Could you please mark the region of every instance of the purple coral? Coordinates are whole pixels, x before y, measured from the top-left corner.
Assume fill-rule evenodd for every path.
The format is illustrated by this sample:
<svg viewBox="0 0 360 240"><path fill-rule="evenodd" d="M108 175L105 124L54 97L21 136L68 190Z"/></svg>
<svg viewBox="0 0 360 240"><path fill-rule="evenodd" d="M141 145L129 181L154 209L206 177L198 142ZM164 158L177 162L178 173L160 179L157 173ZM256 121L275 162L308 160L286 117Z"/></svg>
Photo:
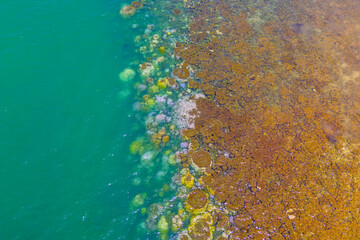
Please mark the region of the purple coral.
<svg viewBox="0 0 360 240"><path fill-rule="evenodd" d="M180 147L184 149L188 148L188 143L186 142L182 142L180 146L182 146Z"/></svg>
<svg viewBox="0 0 360 240"><path fill-rule="evenodd" d="M166 96L156 96L156 102L161 103L167 102L166 101Z"/></svg>

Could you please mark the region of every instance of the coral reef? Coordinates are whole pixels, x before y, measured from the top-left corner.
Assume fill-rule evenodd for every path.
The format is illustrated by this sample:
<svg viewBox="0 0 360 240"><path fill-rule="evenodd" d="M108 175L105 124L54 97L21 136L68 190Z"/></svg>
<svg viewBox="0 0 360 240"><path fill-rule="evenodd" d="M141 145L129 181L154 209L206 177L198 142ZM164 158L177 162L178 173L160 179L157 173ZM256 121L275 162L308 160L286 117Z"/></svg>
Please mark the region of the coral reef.
<svg viewBox="0 0 360 240"><path fill-rule="evenodd" d="M134 178L134 184L142 184L151 179L157 181L164 178L171 168L179 168L168 184L154 194L162 200L145 210L147 231L157 231L161 239L171 238L190 239L359 239L360 227L357 220L360 216L360 185L358 180L360 176L360 124L360 73L359 18L360 6L355 0L323 1L291 1L187 0L177 1L146 2L145 14L161 17L168 26L162 28L150 22L134 40L143 59L132 63L132 69L138 68L141 82L135 86L137 102L134 106L145 125L147 137L130 145L130 151L149 176L145 179ZM153 166L162 166L156 172Z"/></svg>
<svg viewBox="0 0 360 240"><path fill-rule="evenodd" d="M360 185L357 180L360 176L359 153L360 147L359 130L359 105L354 103L360 99L360 54L359 37L354 35L358 28L359 16L354 13L360 10L359 4L352 0L344 0L328 3L316 2L308 0L266 3L262 1L208 1L188 0L187 5L194 16L190 24L189 33L190 40L186 43L178 43L175 51L185 64L174 70L173 75L180 79L190 78L184 69L193 68L196 78L189 80L189 88L203 91L206 98L195 99L197 112L190 130L184 131L184 136L195 149L178 156L185 167L189 166L189 157L196 166L204 168L204 173L200 173L196 177L202 188L209 192L215 206L215 231L233 239L356 239L360 237L359 225L360 209L357 203L360 199ZM211 231L200 233L196 229L209 229L210 225L200 221L197 228L192 218L188 232L192 239L208 239ZM187 206L196 203L188 196Z"/></svg>

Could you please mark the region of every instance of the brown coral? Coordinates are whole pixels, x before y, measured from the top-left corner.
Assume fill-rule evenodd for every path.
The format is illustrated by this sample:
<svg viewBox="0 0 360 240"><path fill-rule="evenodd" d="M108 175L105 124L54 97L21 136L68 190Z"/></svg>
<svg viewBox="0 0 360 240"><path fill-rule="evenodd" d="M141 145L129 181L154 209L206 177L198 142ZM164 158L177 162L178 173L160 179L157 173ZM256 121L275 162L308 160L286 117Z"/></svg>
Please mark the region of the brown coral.
<svg viewBox="0 0 360 240"><path fill-rule="evenodd" d="M198 167L201 168L205 168L210 166L211 164L211 155L207 152L203 150L199 150L195 152L191 155L192 162Z"/></svg>
<svg viewBox="0 0 360 240"><path fill-rule="evenodd" d="M181 79L187 79L190 75L190 73L188 69L183 67L179 68L174 69L173 74L175 76Z"/></svg>
<svg viewBox="0 0 360 240"><path fill-rule="evenodd" d="M172 13L175 15L180 15L181 14L181 10L176 8L172 10Z"/></svg>
<svg viewBox="0 0 360 240"><path fill-rule="evenodd" d="M198 133L198 131L194 129L186 129L188 130L184 130L184 134L187 138L191 138L197 135Z"/></svg>
<svg viewBox="0 0 360 240"><path fill-rule="evenodd" d="M131 4L131 6L135 8L135 9L139 9L143 7L143 4L141 2L137 1L133 1Z"/></svg>
<svg viewBox="0 0 360 240"><path fill-rule="evenodd" d="M172 87L176 87L177 84L175 79L171 77L172 78L167 78L168 84L168 85Z"/></svg>
<svg viewBox="0 0 360 240"><path fill-rule="evenodd" d="M187 199L187 204L189 204L192 209L198 210L203 208L206 207L206 206L208 202L208 197L203 191L199 190L195 190L191 192L190 192Z"/></svg>
<svg viewBox="0 0 360 240"><path fill-rule="evenodd" d="M125 17L129 17L134 15L136 11L136 10L133 6L127 5L125 5L120 11L120 15L124 16Z"/></svg>

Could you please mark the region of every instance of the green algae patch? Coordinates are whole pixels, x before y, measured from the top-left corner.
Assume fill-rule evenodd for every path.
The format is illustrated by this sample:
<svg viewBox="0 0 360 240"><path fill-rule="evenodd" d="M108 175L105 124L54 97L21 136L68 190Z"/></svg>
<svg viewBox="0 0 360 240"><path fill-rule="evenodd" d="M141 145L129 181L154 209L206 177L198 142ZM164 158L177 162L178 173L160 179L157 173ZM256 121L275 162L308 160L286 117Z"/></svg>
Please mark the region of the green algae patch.
<svg viewBox="0 0 360 240"><path fill-rule="evenodd" d="M127 82L133 80L136 74L135 71L129 68L127 68L123 70L119 75L120 80L124 82Z"/></svg>
<svg viewBox="0 0 360 240"><path fill-rule="evenodd" d="M134 210L139 207L143 205L147 196L146 192L141 194L137 194L133 199L131 202L131 204L130 209Z"/></svg>
<svg viewBox="0 0 360 240"><path fill-rule="evenodd" d="M143 143L143 141L137 140L133 142L132 142L129 147L129 150L131 154L135 155L142 152L144 148Z"/></svg>

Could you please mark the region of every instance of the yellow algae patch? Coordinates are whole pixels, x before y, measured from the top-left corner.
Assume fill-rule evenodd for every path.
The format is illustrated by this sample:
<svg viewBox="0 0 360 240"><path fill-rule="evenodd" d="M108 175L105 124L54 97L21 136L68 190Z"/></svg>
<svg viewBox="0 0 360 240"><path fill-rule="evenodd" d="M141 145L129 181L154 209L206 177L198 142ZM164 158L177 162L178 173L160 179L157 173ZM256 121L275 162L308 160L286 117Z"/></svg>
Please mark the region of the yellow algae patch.
<svg viewBox="0 0 360 240"><path fill-rule="evenodd" d="M130 153L134 155L142 151L141 150L143 147L143 145L142 141L135 140L137 141L132 142L129 147L129 149Z"/></svg>
<svg viewBox="0 0 360 240"><path fill-rule="evenodd" d="M181 183L186 186L186 187L190 189L191 188L193 187L194 183L194 176L192 174L188 173L185 174L185 175L181 177Z"/></svg>
<svg viewBox="0 0 360 240"><path fill-rule="evenodd" d="M167 78L161 78L163 79L159 79L157 83L157 87L160 89L166 89L168 82Z"/></svg>
<svg viewBox="0 0 360 240"><path fill-rule="evenodd" d="M159 53L163 54L167 51L166 50L164 46L160 46L162 47L159 47Z"/></svg>

